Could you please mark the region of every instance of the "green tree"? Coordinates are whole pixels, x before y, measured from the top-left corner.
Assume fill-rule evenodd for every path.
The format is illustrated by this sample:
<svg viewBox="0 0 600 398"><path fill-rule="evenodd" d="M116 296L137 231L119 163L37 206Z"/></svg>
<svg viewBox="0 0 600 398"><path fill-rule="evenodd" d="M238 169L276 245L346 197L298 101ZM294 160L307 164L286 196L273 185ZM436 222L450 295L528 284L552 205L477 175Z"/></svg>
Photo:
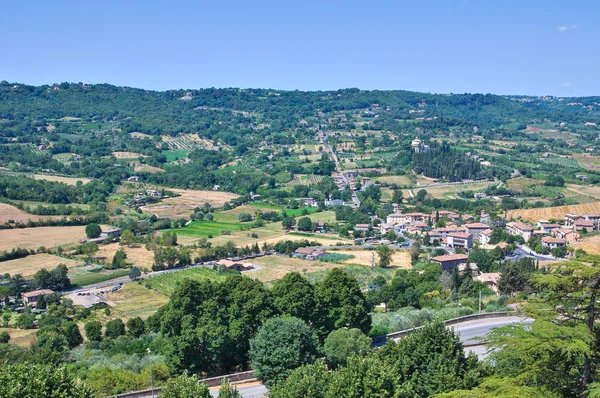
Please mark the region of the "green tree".
<svg viewBox="0 0 600 398"><path fill-rule="evenodd" d="M492 258L490 254L487 250L478 248L473 248L469 254L468 259L468 263L475 263L478 267L480 271L485 273L494 271L494 263Z"/></svg>
<svg viewBox="0 0 600 398"><path fill-rule="evenodd" d="M80 247L82 253L86 256L85 260L86 264L90 264L93 260L94 255L99 251L99 249L97 243L93 242L89 242L84 244Z"/></svg>
<svg viewBox="0 0 600 398"><path fill-rule="evenodd" d="M247 222L252 221L252 217L250 214L246 212L243 212L238 215L238 220L241 222Z"/></svg>
<svg viewBox="0 0 600 398"><path fill-rule="evenodd" d="M176 232L172 231L164 231L162 235L160 240L160 244L164 246L177 246L177 236Z"/></svg>
<svg viewBox="0 0 600 398"><path fill-rule="evenodd" d="M543 293L539 298L531 297L528 305L523 307L522 311L536 320L529 325L515 325L494 330L488 337L492 351L491 358L495 363L496 376L514 379L519 385L544 388L562 396L585 396L589 388L597 381L598 352L596 340L598 312L596 308L598 291L600 287L600 270L597 263L590 265L573 261L559 263L551 268L549 272L532 274L529 279L536 290Z"/></svg>
<svg viewBox="0 0 600 398"><path fill-rule="evenodd" d="M101 341L102 339L102 324L98 321L90 321L85 324L84 328L86 336L89 341Z"/></svg>
<svg viewBox="0 0 600 398"><path fill-rule="evenodd" d="M127 257L127 255L124 250L120 249L115 252L115 253L113 257L112 264L112 268L114 269L121 268L125 268L127 265L125 261Z"/></svg>
<svg viewBox="0 0 600 398"><path fill-rule="evenodd" d="M88 239L94 239L100 237L100 236L102 232L100 225L99 225L95 223L91 223L86 226L85 231L86 235Z"/></svg>
<svg viewBox="0 0 600 398"><path fill-rule="evenodd" d="M141 275L141 271L135 266L131 268L131 269L129 272L129 277L131 280L135 280L139 278Z"/></svg>
<svg viewBox="0 0 600 398"><path fill-rule="evenodd" d="M21 295L25 290L26 282L22 275L20 274L14 274L14 275L10 277L10 281L9 285L13 295L18 297L22 296Z"/></svg>
<svg viewBox="0 0 600 398"><path fill-rule="evenodd" d="M165 386L163 386L158 396L160 398L210 398L211 396L208 388L205 383L200 383L198 379L194 376L188 376L187 371L182 375L170 378L167 382Z"/></svg>
<svg viewBox="0 0 600 398"><path fill-rule="evenodd" d="M568 250L566 246L560 246L551 250L552 255L556 257L562 258L566 256L568 252Z"/></svg>
<svg viewBox="0 0 600 398"><path fill-rule="evenodd" d="M298 229L302 231L312 231L313 226L312 223L311 219L307 217L303 217L299 219L298 224Z"/></svg>
<svg viewBox="0 0 600 398"><path fill-rule="evenodd" d="M4 331L0 333L0 344L5 344L9 343L10 339L10 335L5 331Z"/></svg>
<svg viewBox="0 0 600 398"><path fill-rule="evenodd" d="M387 245L382 245L377 248L376 251L379 257L379 259L378 266L382 268L386 268L391 264L393 252Z"/></svg>
<svg viewBox="0 0 600 398"><path fill-rule="evenodd" d="M223 378L219 391L218 396L218 398L242 398L242 396L239 392L235 386L232 386L227 378Z"/></svg>
<svg viewBox="0 0 600 398"><path fill-rule="evenodd" d="M412 243L410 251L411 259L411 260L413 264L417 262L418 262L421 251L421 242L417 239Z"/></svg>
<svg viewBox="0 0 600 398"><path fill-rule="evenodd" d="M125 325L121 319L117 318L118 319L111 320L106 323L105 330L105 336L109 338L116 338L125 334Z"/></svg>
<svg viewBox="0 0 600 398"><path fill-rule="evenodd" d="M358 329L351 329L344 328L332 331L326 339L325 338L324 349L325 355L327 359L327 363L333 367L343 366L346 365L348 358L353 355L357 355L362 356L371 351L372 344L372 340L364 334Z"/></svg>
<svg viewBox="0 0 600 398"><path fill-rule="evenodd" d="M83 338L78 327L76 323L68 321L63 324L63 333L66 338L70 348L75 348L83 343Z"/></svg>
<svg viewBox="0 0 600 398"><path fill-rule="evenodd" d="M320 317L315 326L319 335L323 337L332 331L343 327L360 329L364 333L368 333L371 327L370 307L361 291L359 284L353 276L338 268L335 268L330 271L322 282L316 286L317 308L317 313Z"/></svg>
<svg viewBox="0 0 600 398"><path fill-rule="evenodd" d="M316 300L314 288L306 278L296 272L287 273L282 279L275 281L271 292L273 296L273 302L276 309L280 314L287 315L301 319L309 324L314 320Z"/></svg>
<svg viewBox="0 0 600 398"><path fill-rule="evenodd" d="M317 343L312 334L311 328L300 319L292 317L276 317L268 320L260 327L255 337L251 342L250 356L256 377L270 387L286 378L290 371L302 365L314 362L317 354Z"/></svg>
<svg viewBox="0 0 600 398"><path fill-rule="evenodd" d="M332 378L332 374L322 360L318 360L313 364L302 366L290 372L289 376L283 383L278 383L272 388L270 398L294 398L298 397L325 398Z"/></svg>
<svg viewBox="0 0 600 398"><path fill-rule="evenodd" d="M35 326L34 321L34 317L26 313L21 313L17 318L16 324L17 328L22 329L33 329Z"/></svg>
<svg viewBox="0 0 600 398"><path fill-rule="evenodd" d="M48 365L41 365L30 363L10 365L3 365L0 369L0 397L22 398L37 397L59 397L82 398L91 398L92 394L85 385L75 380L64 367L56 367Z"/></svg>
<svg viewBox="0 0 600 398"><path fill-rule="evenodd" d="M139 317L133 317L135 318L130 318L127 322L126 327L127 325L127 334L133 337L137 338L145 334L146 330L144 321Z"/></svg>
<svg viewBox="0 0 600 398"><path fill-rule="evenodd" d="M295 224L296 226L296 222L295 218L291 217L286 217L282 219L282 224L284 228L284 229L288 230L292 228Z"/></svg>
<svg viewBox="0 0 600 398"><path fill-rule="evenodd" d="M132 231L128 229L127 229L122 232L120 239L120 245L124 245L128 247L129 247L133 244L135 237Z"/></svg>

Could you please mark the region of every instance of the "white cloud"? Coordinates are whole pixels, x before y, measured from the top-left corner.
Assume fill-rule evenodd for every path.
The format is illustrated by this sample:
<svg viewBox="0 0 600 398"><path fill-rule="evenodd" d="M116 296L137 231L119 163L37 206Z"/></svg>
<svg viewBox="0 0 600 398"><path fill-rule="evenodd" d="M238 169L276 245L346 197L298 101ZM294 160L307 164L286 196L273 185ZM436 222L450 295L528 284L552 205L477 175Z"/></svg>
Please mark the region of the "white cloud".
<svg viewBox="0 0 600 398"><path fill-rule="evenodd" d="M562 33L562 32L566 32L572 30L574 30L578 28L578 25L561 25L557 27L558 31Z"/></svg>
<svg viewBox="0 0 600 398"><path fill-rule="evenodd" d="M571 87L572 85L572 83L570 82L565 82L561 85L564 87Z"/></svg>

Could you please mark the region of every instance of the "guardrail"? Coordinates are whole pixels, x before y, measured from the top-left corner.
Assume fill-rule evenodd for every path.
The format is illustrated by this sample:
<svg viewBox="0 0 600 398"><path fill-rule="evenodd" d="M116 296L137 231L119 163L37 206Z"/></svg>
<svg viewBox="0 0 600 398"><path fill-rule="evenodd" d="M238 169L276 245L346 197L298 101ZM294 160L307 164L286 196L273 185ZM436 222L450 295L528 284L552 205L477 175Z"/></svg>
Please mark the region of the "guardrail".
<svg viewBox="0 0 600 398"><path fill-rule="evenodd" d="M256 380L252 371L246 371L232 374L213 377L200 380L201 383L205 383L209 387L213 387L220 386L225 378L232 384L238 384L241 382L252 382ZM149 389L124 393L114 396L118 398L145 398L151 396L153 391L156 398L161 390L161 387L155 387L153 390Z"/></svg>
<svg viewBox="0 0 600 398"><path fill-rule="evenodd" d="M487 313L483 313L468 315L456 318L450 319L443 322L447 326L458 324L469 321L481 319L485 319L511 316L515 314L506 312L491 312ZM372 338L373 344L375 346L381 346L387 343L388 340L392 339L396 339L400 338L405 337L423 328L423 325L418 327L404 330L388 334L383 336L379 336Z"/></svg>

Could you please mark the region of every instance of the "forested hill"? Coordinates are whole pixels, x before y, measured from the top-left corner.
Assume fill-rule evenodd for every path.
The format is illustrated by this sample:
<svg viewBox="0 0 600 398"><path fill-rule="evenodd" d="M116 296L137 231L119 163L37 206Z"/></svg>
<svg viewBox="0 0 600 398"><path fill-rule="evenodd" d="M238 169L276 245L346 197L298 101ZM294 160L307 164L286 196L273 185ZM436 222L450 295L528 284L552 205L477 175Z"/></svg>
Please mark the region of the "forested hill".
<svg viewBox="0 0 600 398"><path fill-rule="evenodd" d="M226 89L174 90L161 92L102 84L92 85L66 83L37 87L3 81L0 85L0 130L3 136L17 136L41 123L66 117L74 117L89 121L103 121L118 122L120 128L127 132L138 131L149 134L174 134L184 132L202 132L210 129L215 120L228 123L230 128L236 124L246 127L248 122L268 124L271 129L282 131L297 127L299 122L321 115L330 115L349 120L358 112L363 118L371 120L370 128L395 130L399 122L414 119L425 120L430 128L449 126L491 128L513 123L533 123L543 121L574 123L600 122L600 97L573 98L537 97L510 97L487 94L431 94L403 91L367 91L356 89L311 92L258 89Z"/></svg>

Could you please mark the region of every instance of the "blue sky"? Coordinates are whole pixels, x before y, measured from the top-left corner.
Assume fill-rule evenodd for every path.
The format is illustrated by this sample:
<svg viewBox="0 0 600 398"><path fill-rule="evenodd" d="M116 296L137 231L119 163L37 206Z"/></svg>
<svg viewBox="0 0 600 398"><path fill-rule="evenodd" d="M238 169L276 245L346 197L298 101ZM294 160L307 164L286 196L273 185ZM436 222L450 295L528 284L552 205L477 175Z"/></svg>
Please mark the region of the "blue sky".
<svg viewBox="0 0 600 398"><path fill-rule="evenodd" d="M3 2L0 29L0 80L38 85L65 81L124 85L158 90L182 88L227 87L321 90L354 87L365 89L396 89L448 93L479 92L486 93L573 96L582 95L600 95L600 25L596 22L600 11L600 1L427 0L395 1L214 1L34 1Z"/></svg>

